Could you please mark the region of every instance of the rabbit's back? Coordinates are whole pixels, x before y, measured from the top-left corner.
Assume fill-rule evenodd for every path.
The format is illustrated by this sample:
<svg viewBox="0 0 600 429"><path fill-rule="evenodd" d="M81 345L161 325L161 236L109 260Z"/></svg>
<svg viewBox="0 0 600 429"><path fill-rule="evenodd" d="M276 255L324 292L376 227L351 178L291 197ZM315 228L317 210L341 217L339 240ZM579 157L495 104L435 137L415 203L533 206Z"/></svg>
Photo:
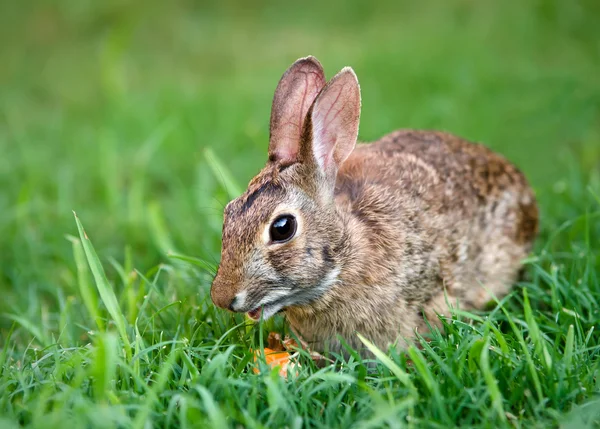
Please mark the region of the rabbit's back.
<svg viewBox="0 0 600 429"><path fill-rule="evenodd" d="M536 234L538 213L534 196L523 174L504 158L482 145L471 143L447 133L423 131L399 130L375 142L358 146L339 172L336 189L338 205L348 218L354 218L374 232L364 237L364 245L388 251L376 256L400 261L402 275L413 272L413 277L399 279L405 300L424 305L429 312L445 310L446 299L458 300L462 308L482 307L489 299L486 288L498 297L504 295L518 276L521 261L529 251Z"/></svg>

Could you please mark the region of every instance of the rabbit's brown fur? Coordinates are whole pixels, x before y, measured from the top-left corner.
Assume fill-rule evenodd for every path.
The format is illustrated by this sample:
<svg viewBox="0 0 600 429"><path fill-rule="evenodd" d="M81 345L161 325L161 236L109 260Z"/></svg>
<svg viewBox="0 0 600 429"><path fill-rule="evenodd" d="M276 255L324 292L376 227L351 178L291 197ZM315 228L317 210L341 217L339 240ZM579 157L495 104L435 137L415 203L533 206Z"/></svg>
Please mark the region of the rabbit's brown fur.
<svg viewBox="0 0 600 429"><path fill-rule="evenodd" d="M355 333L360 332L382 348L403 337L410 337L416 328L425 330L423 312L434 322L436 313L447 314L448 305L459 305L462 309L480 308L491 299L488 291L499 297L506 294L515 280L536 235L538 214L534 195L521 172L501 156L484 147L443 132L400 130L372 143L355 146L360 104L357 81L352 71L346 68L325 86L321 65L311 57L297 61L285 74L276 93L273 110L283 128L272 123L268 165L250 182L247 192L226 206L223 233L222 260L211 290L213 301L221 307L247 312L263 305L265 317L282 309L293 330L317 350L338 346L337 334L354 346L359 346ZM295 215L299 224L297 234L287 243L269 243L268 226L281 213Z"/></svg>

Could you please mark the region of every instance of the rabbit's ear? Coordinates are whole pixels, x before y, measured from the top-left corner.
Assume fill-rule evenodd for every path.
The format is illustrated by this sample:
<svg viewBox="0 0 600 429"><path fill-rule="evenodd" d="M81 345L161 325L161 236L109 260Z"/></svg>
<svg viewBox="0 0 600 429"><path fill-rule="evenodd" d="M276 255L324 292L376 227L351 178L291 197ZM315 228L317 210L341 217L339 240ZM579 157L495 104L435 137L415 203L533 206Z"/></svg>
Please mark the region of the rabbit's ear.
<svg viewBox="0 0 600 429"><path fill-rule="evenodd" d="M272 106L270 125L269 160L289 164L297 161L300 149L300 143L304 126L304 122L311 105L326 83L323 68L316 58L311 56L297 60L284 74L276 89Z"/></svg>
<svg viewBox="0 0 600 429"><path fill-rule="evenodd" d="M320 169L326 173L336 172L353 150L357 141L361 106L360 90L357 78L353 70L346 66L335 76L329 82L317 97L309 114L310 118L310 150Z"/></svg>

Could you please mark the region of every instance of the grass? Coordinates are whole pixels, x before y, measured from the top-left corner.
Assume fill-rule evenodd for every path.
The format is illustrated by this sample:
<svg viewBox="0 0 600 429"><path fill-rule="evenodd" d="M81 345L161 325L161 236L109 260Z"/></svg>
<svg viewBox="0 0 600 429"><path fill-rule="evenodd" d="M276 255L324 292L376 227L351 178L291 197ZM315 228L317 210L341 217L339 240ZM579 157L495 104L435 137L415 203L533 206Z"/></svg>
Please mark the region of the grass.
<svg viewBox="0 0 600 429"><path fill-rule="evenodd" d="M468 1L373 4L356 0L309 3L226 2L195 4L191 2L61 2L4 2L0 7L0 149L0 427L343 427L551 427L578 428L600 426L600 333L600 109L598 5L591 1L474 2ZM249 328L242 317L215 309L207 295L219 255L222 208L265 162L270 99L279 76L296 57L315 54L324 63L329 77L347 63L356 69L364 95L360 137L368 141L399 127L444 129L485 143L509 157L525 171L538 195L542 216L541 235L527 264L527 276L510 295L484 313L456 313L443 320L444 328L405 352L374 350L378 362L375 368L355 357L320 370L302 355L300 373L287 381L266 369L255 375L252 352L270 330L287 331L282 319Z"/></svg>

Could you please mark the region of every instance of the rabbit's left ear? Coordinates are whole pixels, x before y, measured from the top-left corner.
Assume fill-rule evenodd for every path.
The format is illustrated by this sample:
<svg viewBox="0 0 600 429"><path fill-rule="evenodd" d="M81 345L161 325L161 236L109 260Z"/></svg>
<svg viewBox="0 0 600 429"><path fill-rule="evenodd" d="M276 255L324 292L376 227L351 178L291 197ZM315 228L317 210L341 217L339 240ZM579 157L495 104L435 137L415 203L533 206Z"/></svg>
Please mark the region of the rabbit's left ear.
<svg viewBox="0 0 600 429"><path fill-rule="evenodd" d="M311 56L297 60L292 64L282 77L276 89L272 105L270 125L269 160L285 164L289 164L298 161L301 139L307 114L313 102L326 83L322 66L316 58Z"/></svg>
<svg viewBox="0 0 600 429"><path fill-rule="evenodd" d="M316 98L309 114L309 120L306 126L310 127L310 141L305 141L306 147L303 156L310 156L307 152L312 152L312 156L321 171L327 173L336 172L353 150L357 141L361 106L360 87L354 71L350 67L346 67L331 79Z"/></svg>

